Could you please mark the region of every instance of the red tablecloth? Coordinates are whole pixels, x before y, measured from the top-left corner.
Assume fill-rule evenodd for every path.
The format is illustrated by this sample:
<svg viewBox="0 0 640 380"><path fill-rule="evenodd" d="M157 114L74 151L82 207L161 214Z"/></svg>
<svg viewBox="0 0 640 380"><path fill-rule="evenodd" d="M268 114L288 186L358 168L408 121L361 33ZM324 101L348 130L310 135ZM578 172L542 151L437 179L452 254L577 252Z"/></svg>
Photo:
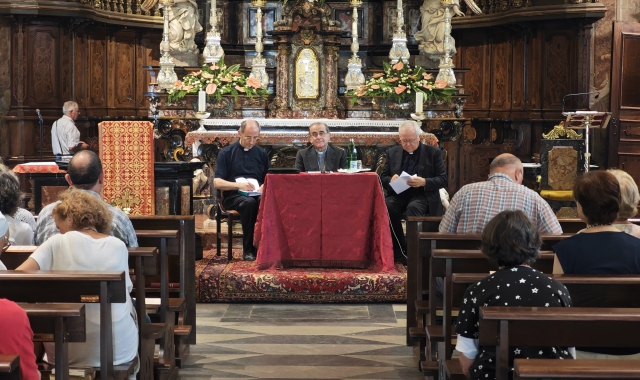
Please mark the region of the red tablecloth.
<svg viewBox="0 0 640 380"><path fill-rule="evenodd" d="M394 270L393 249L386 206L378 177L375 173L343 174L270 174L266 177L253 240L258 247L257 263L260 269L288 266L366 267L373 265L377 269L385 271Z"/></svg>
<svg viewBox="0 0 640 380"><path fill-rule="evenodd" d="M42 162L44 163L39 163L21 164L17 165L13 168L13 172L22 174L26 173L37 174L45 174L50 173L55 174L57 173L62 174L66 174L66 171L59 169L58 165L52 162Z"/></svg>

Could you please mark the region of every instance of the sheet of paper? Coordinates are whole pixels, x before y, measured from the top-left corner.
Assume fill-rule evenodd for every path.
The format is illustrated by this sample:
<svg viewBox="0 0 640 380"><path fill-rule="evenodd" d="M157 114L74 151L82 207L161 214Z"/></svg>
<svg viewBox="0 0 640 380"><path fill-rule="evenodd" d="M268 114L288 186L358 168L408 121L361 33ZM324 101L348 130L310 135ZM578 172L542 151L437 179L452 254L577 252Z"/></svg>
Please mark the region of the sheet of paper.
<svg viewBox="0 0 640 380"><path fill-rule="evenodd" d="M410 187L407 183L411 178L416 176L412 176L407 173L403 171L397 179L389 183L390 187L398 194L402 193Z"/></svg>
<svg viewBox="0 0 640 380"><path fill-rule="evenodd" d="M252 178L248 178L238 177L240 178L236 178L236 182L247 183L249 183L253 185L256 190L259 189L260 186L257 180ZM257 191L246 191L238 190L240 194L247 196L257 196L261 195L261 192Z"/></svg>

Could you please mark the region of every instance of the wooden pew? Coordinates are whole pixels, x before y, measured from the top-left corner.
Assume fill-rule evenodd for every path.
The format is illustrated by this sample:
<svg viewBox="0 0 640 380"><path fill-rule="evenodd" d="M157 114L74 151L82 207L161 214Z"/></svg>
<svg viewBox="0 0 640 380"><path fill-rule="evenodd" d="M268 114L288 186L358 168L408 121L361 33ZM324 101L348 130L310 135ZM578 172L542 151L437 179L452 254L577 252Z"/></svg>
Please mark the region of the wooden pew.
<svg viewBox="0 0 640 380"><path fill-rule="evenodd" d="M534 379L543 380L578 379L602 380L619 379L636 379L640 378L640 360L591 360L583 359L562 361L553 359L516 359L514 362L514 380Z"/></svg>
<svg viewBox="0 0 640 380"><path fill-rule="evenodd" d="M21 380L20 363L20 359L18 355L14 355L0 354L0 380Z"/></svg>
<svg viewBox="0 0 640 380"><path fill-rule="evenodd" d="M509 372L508 354L510 346L558 346L599 347L640 347L640 311L636 308L585 308L579 307L561 308L489 307L480 307L479 345L497 345L496 370L496 379L507 380ZM580 366L581 359L573 361L574 369L571 378L584 379L586 373L593 371L594 363L591 368ZM533 364L537 359L525 360ZM637 291L640 286L640 282L635 287ZM636 366L636 371L640 370L640 366Z"/></svg>
<svg viewBox="0 0 640 380"><path fill-rule="evenodd" d="M548 275L566 286L571 296L574 308L538 308L538 310L569 310L580 307L589 308L640 308L640 297L636 297L640 289L640 276L624 275L613 276L593 275L556 275ZM452 277L451 294L451 304L460 304L468 286L485 278L488 274L454 273ZM445 373L445 378L465 380L464 376L461 371L458 360L445 360L442 366ZM630 347L640 347L639 341ZM481 324L480 329L481 340L483 332ZM579 341L574 344L580 347ZM530 315L526 318L536 318ZM555 344L544 344L545 345L561 345ZM529 327L530 331L536 331ZM540 345L533 343L529 345Z"/></svg>
<svg viewBox="0 0 640 380"><path fill-rule="evenodd" d="M437 278L444 278L443 295L443 302L439 305L437 297L429 297L429 314L425 325L427 337L425 358L430 362L421 362L421 367L432 371L439 367L437 362L432 362L436 359L434 349L436 343L443 342L443 348L438 357L450 360L452 349L451 339L455 337L452 325L454 312L460 304L453 303L452 297L446 297L452 292L452 273L478 273L486 276L489 272L498 270L498 265L490 260L481 252L476 250L434 249L430 260L429 287L429 293L435 295L436 284ZM553 268L554 255L553 251L542 251L539 258L532 266L543 273L551 273ZM442 307L442 324L436 324L438 305Z"/></svg>
<svg viewBox="0 0 640 380"><path fill-rule="evenodd" d="M16 302L26 302L30 303L43 302L84 303L97 300L100 304L100 380L108 380L123 376L122 372L131 374L135 367L136 360L119 366L113 366L113 353L111 303L126 303L126 286L124 272L110 271L91 272L87 271L0 271L0 297L10 299Z"/></svg>
<svg viewBox="0 0 640 380"><path fill-rule="evenodd" d="M169 258L169 283L179 283L179 288L169 288L169 293L177 292L180 298L185 298L186 308L184 315L184 326L190 326L188 331L176 329L176 334L184 334L187 344L196 344L196 334L195 269L195 215L172 215L168 216L130 216L131 222L136 230L179 230L178 238L167 241L167 246ZM140 239L139 246L147 246L145 239ZM150 246L157 246L155 243Z"/></svg>
<svg viewBox="0 0 640 380"><path fill-rule="evenodd" d="M18 305L26 311L30 324L31 328L34 333L34 341L41 342L54 342L56 355L55 358L55 367L58 369L55 376L56 380L69 379L68 347L68 342L86 342L86 326L85 305L80 303L18 303Z"/></svg>

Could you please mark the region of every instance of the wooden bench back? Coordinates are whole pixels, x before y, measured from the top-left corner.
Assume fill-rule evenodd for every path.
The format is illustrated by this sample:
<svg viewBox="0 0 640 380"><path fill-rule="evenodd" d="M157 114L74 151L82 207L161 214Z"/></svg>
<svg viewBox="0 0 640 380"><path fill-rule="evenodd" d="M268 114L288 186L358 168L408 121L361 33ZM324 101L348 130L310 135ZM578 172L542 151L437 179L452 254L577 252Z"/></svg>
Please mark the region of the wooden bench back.
<svg viewBox="0 0 640 380"><path fill-rule="evenodd" d="M586 308L578 307L564 308L522 307L480 307L479 346L497 346L496 371L496 379L507 380L509 372L509 346L555 346L604 347L640 347L640 308ZM602 283L601 287L608 287Z"/></svg>

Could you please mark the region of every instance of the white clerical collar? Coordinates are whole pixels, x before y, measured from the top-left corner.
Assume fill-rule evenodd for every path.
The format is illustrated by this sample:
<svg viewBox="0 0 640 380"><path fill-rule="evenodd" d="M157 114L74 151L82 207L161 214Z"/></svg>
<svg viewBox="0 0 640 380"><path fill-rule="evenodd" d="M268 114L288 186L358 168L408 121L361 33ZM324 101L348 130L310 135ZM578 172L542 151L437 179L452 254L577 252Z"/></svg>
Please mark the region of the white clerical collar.
<svg viewBox="0 0 640 380"><path fill-rule="evenodd" d="M317 154L320 155L324 155L322 154L326 153L327 150L326 149L322 151L319 151L316 149Z"/></svg>

